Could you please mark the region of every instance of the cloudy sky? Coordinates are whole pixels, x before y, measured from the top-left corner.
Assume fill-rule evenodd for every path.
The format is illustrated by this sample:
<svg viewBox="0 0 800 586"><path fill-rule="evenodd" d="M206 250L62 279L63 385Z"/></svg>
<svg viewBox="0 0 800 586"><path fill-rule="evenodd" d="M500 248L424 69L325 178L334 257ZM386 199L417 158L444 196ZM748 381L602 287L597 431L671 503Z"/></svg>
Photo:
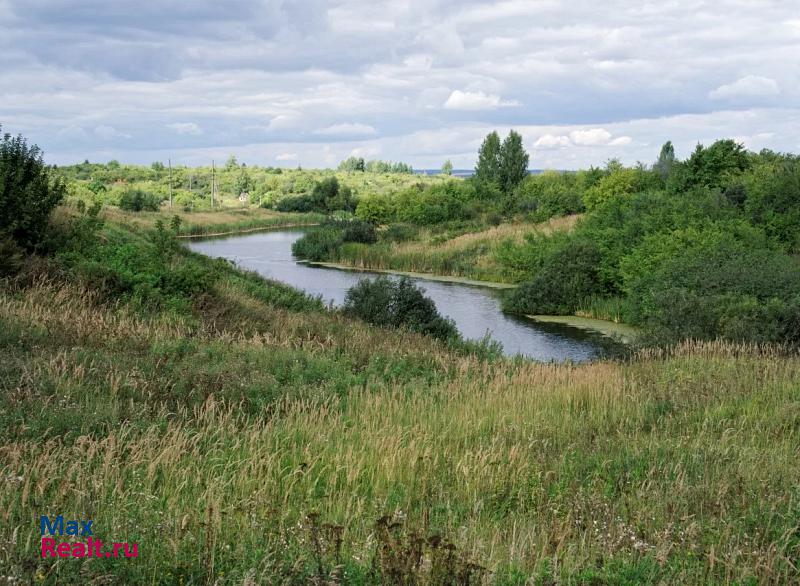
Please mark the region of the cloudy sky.
<svg viewBox="0 0 800 586"><path fill-rule="evenodd" d="M472 168L481 139L491 129L520 131L531 154L531 168L576 168L618 157L625 162L653 161L663 141L671 139L682 157L697 143L732 136L751 148L800 152L800 10L796 0L661 0L657 1L535 0L476 2L465 0L320 1L316 0L0 0L0 123L5 131L24 134L45 149L47 161L62 164L86 159L147 163L160 160L202 165L235 154L248 164L315 167L332 166L351 154L409 162L417 168L437 168L448 157L457 168Z"/></svg>

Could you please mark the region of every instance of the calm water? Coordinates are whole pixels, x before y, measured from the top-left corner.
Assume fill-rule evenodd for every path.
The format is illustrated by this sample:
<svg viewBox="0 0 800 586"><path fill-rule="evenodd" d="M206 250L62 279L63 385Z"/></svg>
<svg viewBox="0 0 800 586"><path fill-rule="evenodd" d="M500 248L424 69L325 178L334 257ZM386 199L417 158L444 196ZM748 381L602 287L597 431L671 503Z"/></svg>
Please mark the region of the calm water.
<svg viewBox="0 0 800 586"><path fill-rule="evenodd" d="M480 339L487 334L501 343L506 354L520 354L543 361L556 361L571 360L577 362L618 354L623 348L604 336L579 329L555 324L542 324L506 315L500 309L500 292L490 288L418 279L414 279L434 301L441 313L453 319L462 335L469 339ZM363 278L373 278L376 274L310 266L296 261L291 254L291 244L303 234L302 230L265 231L247 235L192 241L188 245L192 250L211 256L229 259L241 267L256 271L265 277L280 281L339 305L343 303L347 289Z"/></svg>

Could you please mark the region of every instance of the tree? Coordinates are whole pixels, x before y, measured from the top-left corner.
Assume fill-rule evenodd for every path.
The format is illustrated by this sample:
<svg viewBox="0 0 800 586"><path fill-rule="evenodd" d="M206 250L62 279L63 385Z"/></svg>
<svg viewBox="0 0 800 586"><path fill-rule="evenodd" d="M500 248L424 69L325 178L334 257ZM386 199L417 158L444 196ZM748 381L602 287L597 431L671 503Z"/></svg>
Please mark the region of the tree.
<svg viewBox="0 0 800 586"><path fill-rule="evenodd" d="M658 175L665 181L669 176L675 163L675 154L674 147L671 141L667 141L661 148L657 161L654 166L654 168Z"/></svg>
<svg viewBox="0 0 800 586"><path fill-rule="evenodd" d="M36 145L28 146L27 141L21 136L13 137L6 132L0 142L0 237L10 237L23 247L29 249L34 249L41 243L51 212L66 196L66 185L62 178L50 178L49 171L43 161L41 151Z"/></svg>
<svg viewBox="0 0 800 586"><path fill-rule="evenodd" d="M717 141L707 148L699 144L686 163L688 169L690 186L703 186L712 188L724 186L751 166L747 150L740 144L730 139Z"/></svg>
<svg viewBox="0 0 800 586"><path fill-rule="evenodd" d="M511 130L500 148L500 184L507 193L511 193L516 186L527 176L528 172L529 155L524 148L521 135L513 130Z"/></svg>
<svg viewBox="0 0 800 586"><path fill-rule="evenodd" d="M235 155L231 154L228 158L225 165L225 169L229 171L239 168L239 164L237 159Z"/></svg>
<svg viewBox="0 0 800 586"><path fill-rule="evenodd" d="M352 156L347 159L341 162L338 167L339 171L355 172L357 171L364 172L366 168L365 162L362 157L356 157Z"/></svg>
<svg viewBox="0 0 800 586"><path fill-rule="evenodd" d="M501 147L500 139L497 132L494 131L486 136L480 148L478 156L478 162L475 171L475 179L482 182L500 182L500 171L501 163L500 159Z"/></svg>
<svg viewBox="0 0 800 586"><path fill-rule="evenodd" d="M452 175L453 167L452 163L448 158L443 164L441 168L441 173L444 175L448 175L448 176Z"/></svg>
<svg viewBox="0 0 800 586"><path fill-rule="evenodd" d="M252 182L247 169L243 166L236 180L235 185L236 194L240 195L243 193L250 193L252 186Z"/></svg>

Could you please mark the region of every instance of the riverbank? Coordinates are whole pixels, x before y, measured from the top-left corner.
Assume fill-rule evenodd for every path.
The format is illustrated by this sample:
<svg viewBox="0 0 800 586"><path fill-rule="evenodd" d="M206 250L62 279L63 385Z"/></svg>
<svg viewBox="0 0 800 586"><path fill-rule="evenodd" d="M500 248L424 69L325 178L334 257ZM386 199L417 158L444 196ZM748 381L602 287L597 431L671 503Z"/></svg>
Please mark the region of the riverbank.
<svg viewBox="0 0 800 586"><path fill-rule="evenodd" d="M256 232L271 230L297 228L319 226L319 222L304 223L266 224L262 226L253 228L233 230L224 232L197 233L189 234L178 234L176 238L185 239L211 238L227 236L240 235Z"/></svg>
<svg viewBox="0 0 800 586"><path fill-rule="evenodd" d="M537 322L548 323L553 323L565 325L576 328L598 332L609 337L616 339L626 344L633 344L640 333L638 328L626 324L600 319L577 316L530 315L524 316Z"/></svg>
<svg viewBox="0 0 800 586"><path fill-rule="evenodd" d="M456 283L466 285L496 289L514 289L517 285L512 284L470 279L459 277L416 272L386 269L364 268L340 263L322 262L299 260L298 262L310 265L349 271L371 273L379 273L410 277L423 280L442 282Z"/></svg>

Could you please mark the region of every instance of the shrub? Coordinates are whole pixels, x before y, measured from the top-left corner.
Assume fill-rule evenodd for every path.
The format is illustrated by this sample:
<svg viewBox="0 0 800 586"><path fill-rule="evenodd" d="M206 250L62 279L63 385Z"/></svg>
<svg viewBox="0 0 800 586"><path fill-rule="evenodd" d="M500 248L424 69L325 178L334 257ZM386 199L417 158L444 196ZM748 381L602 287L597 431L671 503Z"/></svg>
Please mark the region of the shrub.
<svg viewBox="0 0 800 586"><path fill-rule="evenodd" d="M524 283L506 297L504 305L506 309L514 313L525 314L543 314L566 315L572 314L588 299L603 292L598 275L600 254L594 242L574 240L568 240L565 246L557 249L544 259L540 270L536 272L532 280Z"/></svg>
<svg viewBox="0 0 800 586"><path fill-rule="evenodd" d="M373 324L385 327L404 328L441 339L457 339L459 335L453 322L439 314L433 301L424 295L424 291L418 287L409 279L405 277L396 280L382 276L374 279L363 279L348 290L343 310L346 314L357 317Z"/></svg>
<svg viewBox="0 0 800 586"><path fill-rule="evenodd" d="M447 221L463 219L467 216L465 202L474 196L474 188L466 182L451 181L432 186L422 191L411 189L398 195L398 216L400 220L423 225L430 225L442 223Z"/></svg>
<svg viewBox="0 0 800 586"><path fill-rule="evenodd" d="M8 276L14 276L20 272L24 264L24 250L18 245L14 239L9 236L0 237L0 278Z"/></svg>
<svg viewBox="0 0 800 586"><path fill-rule="evenodd" d="M377 242L377 235L375 227L372 223L358 220L352 220L339 223L342 229L342 234L341 238L343 242L355 242L365 244L372 244Z"/></svg>
<svg viewBox="0 0 800 586"><path fill-rule="evenodd" d="M351 189L347 186L340 186L337 177L329 177L315 184L310 197L313 203L315 210L323 212L330 212L338 210L348 211L352 212L356 209L355 202L353 198Z"/></svg>
<svg viewBox="0 0 800 586"><path fill-rule="evenodd" d="M609 293L615 294L621 290L622 280L619 267L621 259L628 254L648 235L669 232L676 229L718 221L728 221L736 218L736 209L730 202L719 194L705 189L699 189L676 195L665 192L641 193L609 200L599 208L589 212L577 229L577 233L590 240L596 242L601 252L600 276L604 286Z"/></svg>
<svg viewBox="0 0 800 586"><path fill-rule="evenodd" d="M625 168L618 166L610 165L607 174L584 193L583 200L586 208L590 210L598 207L606 202L615 198L623 197L639 191L638 181L639 177L635 169Z"/></svg>
<svg viewBox="0 0 800 586"><path fill-rule="evenodd" d="M793 251L800 251L800 158L785 157L779 160L760 164L744 177L744 184L742 188L745 193L744 207L747 217L756 224L763 225L767 234Z"/></svg>
<svg viewBox="0 0 800 586"><path fill-rule="evenodd" d="M391 242L404 242L416 238L419 233L419 228L411 224L393 223L395 224L390 224L382 234L382 239Z"/></svg>
<svg viewBox="0 0 800 586"><path fill-rule="evenodd" d="M286 197L278 201L275 205L275 209L284 212L310 212L315 211L325 213L339 210L353 212L356 208L355 203L351 189L346 186L341 186L335 177L330 177L315 183L309 194Z"/></svg>
<svg viewBox="0 0 800 586"><path fill-rule="evenodd" d="M797 335L791 324L796 322L797 293L800 289L800 263L797 259L769 248L767 239L762 233L744 224L725 223L697 228L691 228L650 236L621 262L621 268L632 318L647 327L656 338L663 341L675 341L683 338L706 339L724 338L739 341L772 342L797 340Z"/></svg>
<svg viewBox="0 0 800 586"><path fill-rule="evenodd" d="M317 262L327 260L342 242L340 230L334 227L324 227L307 232L303 237L293 243L292 248L293 255L297 257Z"/></svg>
<svg viewBox="0 0 800 586"><path fill-rule="evenodd" d="M277 211L284 212L309 212L314 211L314 202L307 196L289 196L279 200L274 206Z"/></svg>
<svg viewBox="0 0 800 586"><path fill-rule="evenodd" d="M328 221L320 227L308 232L294 243L292 247L293 254L298 257L317 262L331 259L338 248L344 243L354 242L364 244L371 244L377 242L377 235L374 225L358 220L340 220L338 221Z"/></svg>
<svg viewBox="0 0 800 586"><path fill-rule="evenodd" d="M0 141L0 237L5 236L11 237L22 247L30 250L36 248L42 241L51 211L66 197L66 187L62 178L51 178L50 173L43 161L40 149L36 146L28 146L27 141L20 136L13 137L6 132Z"/></svg>
<svg viewBox="0 0 800 586"><path fill-rule="evenodd" d="M578 213L584 210L582 195L578 188L575 174L550 171L537 175L530 175L519 185L513 196L513 206L517 211L530 213L535 220L542 221L555 217Z"/></svg>
<svg viewBox="0 0 800 586"><path fill-rule="evenodd" d="M360 219L377 225L386 224L392 221L396 215L395 205L389 197L381 195L372 195L374 196L364 197L359 201L354 214Z"/></svg>
<svg viewBox="0 0 800 586"><path fill-rule="evenodd" d="M161 198L154 194L146 192L140 189L129 189L124 192L120 198L119 203L119 207L124 210L136 212L147 211L159 211L161 204Z"/></svg>

